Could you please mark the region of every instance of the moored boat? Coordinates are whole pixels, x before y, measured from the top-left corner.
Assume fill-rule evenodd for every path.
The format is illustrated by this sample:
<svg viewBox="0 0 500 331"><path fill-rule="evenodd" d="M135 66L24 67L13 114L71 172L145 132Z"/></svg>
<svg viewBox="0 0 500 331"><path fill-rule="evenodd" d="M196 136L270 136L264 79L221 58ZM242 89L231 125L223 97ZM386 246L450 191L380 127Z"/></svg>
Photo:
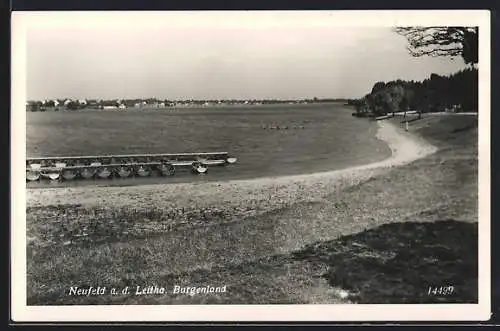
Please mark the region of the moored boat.
<svg viewBox="0 0 500 331"><path fill-rule="evenodd" d="M207 173L210 166L219 166L233 164L237 161L236 157L230 155L226 152L210 152L206 153L153 154L119 155L87 156L54 157L28 158L26 161L27 181L35 181L45 177L51 180L65 179L63 180L72 180L77 178L90 179L95 177L103 179L117 177L125 178L133 176L144 177L150 176L154 174L159 174L165 176L172 176L177 173L177 168L190 168L194 173L203 174Z"/></svg>

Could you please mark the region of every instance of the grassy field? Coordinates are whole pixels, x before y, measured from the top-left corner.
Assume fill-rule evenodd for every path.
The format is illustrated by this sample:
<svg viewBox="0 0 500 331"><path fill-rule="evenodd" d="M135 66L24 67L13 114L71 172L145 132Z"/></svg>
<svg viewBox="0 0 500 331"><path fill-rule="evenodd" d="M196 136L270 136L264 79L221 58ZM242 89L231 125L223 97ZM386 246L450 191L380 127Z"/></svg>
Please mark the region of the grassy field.
<svg viewBox="0 0 500 331"><path fill-rule="evenodd" d="M91 208L84 205L58 205L46 207L28 207L27 214L28 305L94 304L223 304L302 303L402 303L477 302L477 117L462 116L450 117L425 118L411 123L410 130L438 147L437 153L404 166L387 169L368 180L324 196L320 200L283 204L280 208L255 213L257 206L250 201L238 210L229 210L222 205L193 210L176 207L139 208L135 206ZM161 295L125 295L71 296L67 293L71 286L102 286L119 288L154 285L165 287L169 292L174 285L189 286L227 286L227 293L189 296L169 293ZM452 295L429 295L428 286L454 286Z"/></svg>

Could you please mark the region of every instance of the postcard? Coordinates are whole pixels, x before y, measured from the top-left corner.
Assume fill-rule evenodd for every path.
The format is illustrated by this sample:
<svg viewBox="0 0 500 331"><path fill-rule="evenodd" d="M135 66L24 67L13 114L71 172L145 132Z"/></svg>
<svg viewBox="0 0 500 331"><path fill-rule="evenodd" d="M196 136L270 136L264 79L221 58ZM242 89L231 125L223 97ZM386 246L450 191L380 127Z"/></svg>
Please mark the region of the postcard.
<svg viewBox="0 0 500 331"><path fill-rule="evenodd" d="M17 322L176 322L441 321L487 320L490 316L490 15L487 10L408 10L366 11L136 11L12 12L12 153L11 157L12 319Z"/></svg>

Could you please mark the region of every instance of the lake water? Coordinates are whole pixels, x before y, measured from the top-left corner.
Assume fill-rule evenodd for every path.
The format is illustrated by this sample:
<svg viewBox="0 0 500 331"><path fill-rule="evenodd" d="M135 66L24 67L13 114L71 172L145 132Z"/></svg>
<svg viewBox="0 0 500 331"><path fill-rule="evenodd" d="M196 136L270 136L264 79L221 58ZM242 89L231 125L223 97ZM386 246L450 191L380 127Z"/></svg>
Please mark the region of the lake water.
<svg viewBox="0 0 500 331"><path fill-rule="evenodd" d="M350 116L353 110L340 103L326 103L322 104L238 106L203 108L131 110L94 110L27 113L27 157L121 154L216 152L225 151L238 158L238 163L229 167L211 168L206 176L178 173L175 177L138 178L103 180L79 180L63 183L29 183L29 187L63 186L70 185L130 185L146 183L184 182L250 178L268 176L299 174L340 169L351 166L383 160L390 155L390 150L386 144L375 137L377 130L376 123ZM279 131L269 127L280 127Z"/></svg>

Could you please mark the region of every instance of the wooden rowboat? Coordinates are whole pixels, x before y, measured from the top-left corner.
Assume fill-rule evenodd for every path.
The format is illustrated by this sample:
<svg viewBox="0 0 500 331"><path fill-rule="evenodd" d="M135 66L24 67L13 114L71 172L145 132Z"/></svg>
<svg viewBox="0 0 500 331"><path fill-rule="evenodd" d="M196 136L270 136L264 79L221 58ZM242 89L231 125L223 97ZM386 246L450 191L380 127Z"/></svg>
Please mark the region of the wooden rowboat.
<svg viewBox="0 0 500 331"><path fill-rule="evenodd" d="M88 156L50 157L27 158L26 162L27 180L33 181L43 178L54 180L60 179L71 180L79 177L84 179L99 178L110 178L115 176L124 178L135 175L141 177L149 176L158 173L164 176L171 176L175 174L178 167L191 169L195 173L202 174L207 173L210 166L219 166L237 163L236 157L231 156L226 152L211 152L209 153L152 154L120 155Z"/></svg>

